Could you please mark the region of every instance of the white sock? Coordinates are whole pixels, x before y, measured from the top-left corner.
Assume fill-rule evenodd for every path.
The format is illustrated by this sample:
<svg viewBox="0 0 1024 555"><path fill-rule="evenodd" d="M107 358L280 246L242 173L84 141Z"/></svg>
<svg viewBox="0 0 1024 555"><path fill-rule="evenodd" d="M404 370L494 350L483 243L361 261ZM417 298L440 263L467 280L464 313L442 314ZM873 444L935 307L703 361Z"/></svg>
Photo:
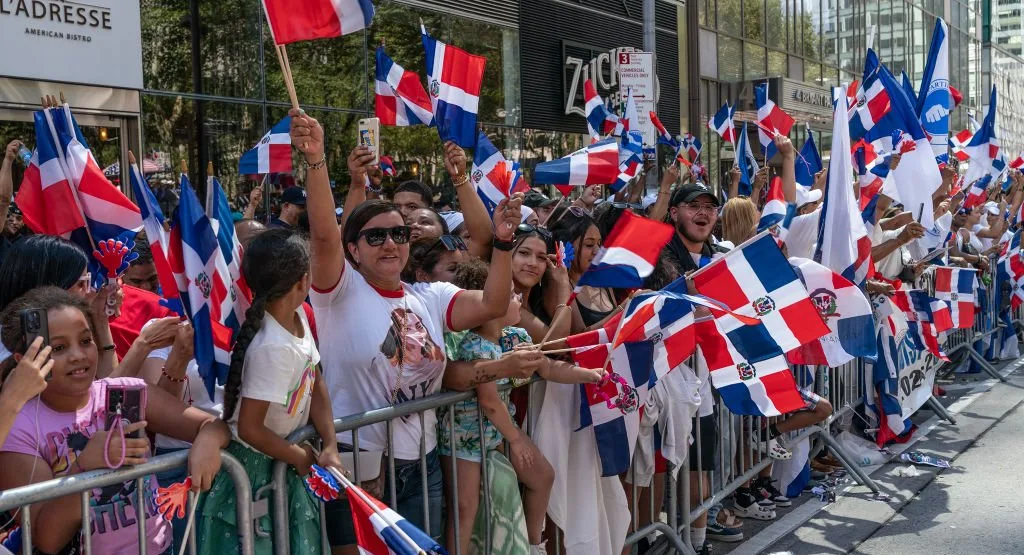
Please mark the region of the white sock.
<svg viewBox="0 0 1024 555"><path fill-rule="evenodd" d="M706 527L695 527L691 526L690 530L691 534L691 543L693 548L698 551L702 548L706 538Z"/></svg>

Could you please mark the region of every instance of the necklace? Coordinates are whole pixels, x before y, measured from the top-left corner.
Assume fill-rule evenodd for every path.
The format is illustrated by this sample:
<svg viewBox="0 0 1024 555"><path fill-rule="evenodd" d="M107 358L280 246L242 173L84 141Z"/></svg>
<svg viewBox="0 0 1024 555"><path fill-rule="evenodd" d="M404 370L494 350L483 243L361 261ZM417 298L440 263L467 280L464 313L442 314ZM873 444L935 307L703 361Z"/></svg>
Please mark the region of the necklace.
<svg viewBox="0 0 1024 555"><path fill-rule="evenodd" d="M401 328L396 338L396 351L398 359L398 376L391 390L391 406L398 404L398 394L402 387L402 380L404 375L405 365L405 337L408 330L408 321L409 309L406 295L403 295L402 306L403 312L402 317Z"/></svg>

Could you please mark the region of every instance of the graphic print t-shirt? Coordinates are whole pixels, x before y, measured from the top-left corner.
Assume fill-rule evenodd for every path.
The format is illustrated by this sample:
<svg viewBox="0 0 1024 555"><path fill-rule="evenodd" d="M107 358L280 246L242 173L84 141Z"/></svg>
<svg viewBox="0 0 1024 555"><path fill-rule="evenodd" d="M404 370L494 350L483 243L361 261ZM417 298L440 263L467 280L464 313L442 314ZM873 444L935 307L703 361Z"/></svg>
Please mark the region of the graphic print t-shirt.
<svg viewBox="0 0 1024 555"><path fill-rule="evenodd" d="M404 284L402 291L382 291L371 286L355 268L346 266L338 284L329 291L312 291L310 297L319 327L324 376L336 418L421 398L439 391L446 361L443 332L450 329L450 317L455 298L462 290L448 282ZM418 458L421 433L420 415L414 414L393 421L395 457L412 461ZM384 450L387 443L386 423L359 429L359 447L368 450ZM425 442L427 453L436 447L436 416L433 410L424 413ZM351 445L351 433L341 433L338 440Z"/></svg>
<svg viewBox="0 0 1024 555"><path fill-rule="evenodd" d="M74 413L64 413L51 410L37 398L29 401L18 415L7 439L0 451L39 457L49 466L55 477L66 475L94 433L105 428L105 400L107 385L145 385L144 380L133 378L110 378L95 381L91 387L88 405ZM137 492L135 479L127 482L93 490L90 501L91 542L94 553L121 555L138 553L138 534L136 512ZM148 553L161 553L169 547L173 535L170 523L158 513L154 499L157 483L154 475L144 478L145 494L145 519Z"/></svg>
<svg viewBox="0 0 1024 555"><path fill-rule="evenodd" d="M294 312L302 321L303 338L297 337L286 329L268 312L265 316L260 330L255 336L246 351L240 397L270 402L263 425L281 437L285 437L306 423L320 357L302 307ZM238 403L230 422L233 432L237 437L237 419L242 403Z"/></svg>

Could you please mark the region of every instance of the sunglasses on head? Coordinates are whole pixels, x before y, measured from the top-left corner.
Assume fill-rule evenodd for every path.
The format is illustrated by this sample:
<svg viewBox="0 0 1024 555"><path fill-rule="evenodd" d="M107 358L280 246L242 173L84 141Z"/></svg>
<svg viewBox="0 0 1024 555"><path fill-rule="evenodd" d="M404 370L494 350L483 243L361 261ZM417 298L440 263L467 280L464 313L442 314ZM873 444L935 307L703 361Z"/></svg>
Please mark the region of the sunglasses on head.
<svg viewBox="0 0 1024 555"><path fill-rule="evenodd" d="M409 242L410 238L410 227L405 225L388 228L370 228L360 231L357 238L365 238L367 243L371 246L376 247L383 245L389 236L397 244L405 244Z"/></svg>
<svg viewBox="0 0 1024 555"><path fill-rule="evenodd" d="M613 208L619 209L623 209L642 210L643 208L642 204L637 203L617 202L612 202Z"/></svg>
<svg viewBox="0 0 1024 555"><path fill-rule="evenodd" d="M552 233L547 228L531 224L521 223L517 228L516 235L521 234L536 233L542 237L546 241L550 241L553 237Z"/></svg>
<svg viewBox="0 0 1024 555"><path fill-rule="evenodd" d="M442 246L449 251L467 251L468 248L464 241L460 236L454 235L441 235L438 239L430 248L427 252L428 254L433 251Z"/></svg>

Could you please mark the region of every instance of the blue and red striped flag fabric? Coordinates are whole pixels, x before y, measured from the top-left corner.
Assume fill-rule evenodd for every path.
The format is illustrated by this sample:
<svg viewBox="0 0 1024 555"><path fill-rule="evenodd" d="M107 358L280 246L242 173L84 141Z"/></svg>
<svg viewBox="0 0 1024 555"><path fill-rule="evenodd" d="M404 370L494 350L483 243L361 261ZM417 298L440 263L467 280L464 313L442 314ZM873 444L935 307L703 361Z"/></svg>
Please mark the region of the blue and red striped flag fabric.
<svg viewBox="0 0 1024 555"><path fill-rule="evenodd" d="M279 45L308 40L336 37L348 35L369 27L375 12L372 0L304 0L300 3L289 0L262 0L274 42Z"/></svg>
<svg viewBox="0 0 1024 555"><path fill-rule="evenodd" d="M74 189L63 167L57 145L52 137L44 110L33 112L36 145L30 164L26 170L15 200L22 212L24 221L27 227L36 233L63 236L67 236L73 231L85 226L84 216L77 206ZM87 252L91 252L91 246Z"/></svg>
<svg viewBox="0 0 1024 555"><path fill-rule="evenodd" d="M144 228L157 272L161 296L167 299L178 299L178 290L174 276L168 263L169 237L163 225L165 219L158 202L137 164L132 164L130 170L130 183L141 213Z"/></svg>
<svg viewBox="0 0 1024 555"><path fill-rule="evenodd" d="M728 314L720 317L723 332L734 336L730 339L741 351L772 343L777 344L781 352L788 352L828 334L829 330L804 286L780 250L774 237L767 232L763 232L691 275L694 285L699 293L722 303L729 309L741 315L761 319L762 326L748 326ZM745 354L744 358L754 358Z"/></svg>
<svg viewBox="0 0 1024 555"><path fill-rule="evenodd" d="M225 325L233 331L237 331L245 319L245 314L251 304L252 295L241 272L241 264L243 249L236 236L230 207L226 196L218 180L211 176L208 182L212 197L211 223L218 241L221 257L228 272L218 271L218 277L224 282L224 286L229 292L214 308L212 315L214 320Z"/></svg>
<svg viewBox="0 0 1024 555"><path fill-rule="evenodd" d="M779 107L776 103L769 98L768 81L754 88L758 122L758 133L765 159L770 160L777 151L774 143L775 134L787 136L795 122L793 118ZM768 131L775 132L771 135Z"/></svg>
<svg viewBox="0 0 1024 555"><path fill-rule="evenodd" d="M655 221L636 215L629 211L624 211L610 232L591 264L578 280L577 286L608 287L629 289L641 287L644 279L653 272L654 266L661 251L669 242L674 231L671 225Z"/></svg>
<svg viewBox="0 0 1024 555"><path fill-rule="evenodd" d="M643 148L642 143L643 139L640 131L626 131L621 134L621 140L619 146L619 173L615 180L608 186L612 191L618 192L638 175L643 166Z"/></svg>
<svg viewBox="0 0 1024 555"><path fill-rule="evenodd" d="M392 159L388 156L380 156L380 162L379 166L384 176L394 177L398 175Z"/></svg>
<svg viewBox="0 0 1024 555"><path fill-rule="evenodd" d="M491 142L486 135L481 131L477 140L477 145L474 151L473 164L470 175L478 194L482 200L489 213L493 214L495 207L504 199L517 192L525 192L528 188L523 180L519 178L519 169L518 164L506 160L501 152Z"/></svg>
<svg viewBox="0 0 1024 555"><path fill-rule="evenodd" d="M733 118L735 112L735 108L731 108L727 101L708 121L708 128L716 133L725 141L735 144L736 138L736 131Z"/></svg>
<svg viewBox="0 0 1024 555"><path fill-rule="evenodd" d="M427 534L408 521L402 516L355 485L350 485L345 488L350 509L360 555L415 555L419 553L431 553L447 555L447 551Z"/></svg>
<svg viewBox="0 0 1024 555"><path fill-rule="evenodd" d="M599 95L591 79L587 79L584 83L585 115L590 136L597 141L603 136L610 134L614 131L618 122L618 117L609 110Z"/></svg>
<svg viewBox="0 0 1024 555"><path fill-rule="evenodd" d="M257 145L242 155L239 162L239 174L246 175L277 173L292 173L292 165L290 129L290 116L286 116L269 130L261 139Z"/></svg>
<svg viewBox="0 0 1024 555"><path fill-rule="evenodd" d="M773 230L773 235L784 241L790 223L796 212L796 206L786 201L782 187L782 179L777 176L772 179L769 187L767 201L764 206L758 224L757 231Z"/></svg>
<svg viewBox="0 0 1024 555"><path fill-rule="evenodd" d="M486 58L472 54L431 37L421 25L422 40L426 55L427 79L434 117L442 142L451 140L465 149L474 147L477 136L476 126L480 92L486 63Z"/></svg>
<svg viewBox="0 0 1024 555"><path fill-rule="evenodd" d="M873 359L877 353L874 322L871 304L862 291L851 282L828 268L807 259L793 257L788 259L808 291L811 299L829 328L829 334L808 343L788 353L789 360L792 364L839 366L858 357Z"/></svg>
<svg viewBox="0 0 1024 555"><path fill-rule="evenodd" d="M657 116L655 112L651 111L649 114L649 119L654 126L658 133L657 143L672 147L674 149L678 149L680 145L679 139L671 134Z"/></svg>
<svg viewBox="0 0 1024 555"><path fill-rule="evenodd" d="M382 125L391 126L433 125L433 111L431 101L417 74L406 70L393 61L385 52L383 46L376 48L375 94L375 113Z"/></svg>
<svg viewBox="0 0 1024 555"><path fill-rule="evenodd" d="M938 267L934 268L935 276L935 298L948 302L954 328L964 329L973 327L975 318L975 299L977 271L972 268Z"/></svg>
<svg viewBox="0 0 1024 555"><path fill-rule="evenodd" d="M533 180L534 184L545 184L573 186L604 185L614 182L619 174L619 144L615 138L608 138L585 147L562 158L538 164L534 169Z"/></svg>

